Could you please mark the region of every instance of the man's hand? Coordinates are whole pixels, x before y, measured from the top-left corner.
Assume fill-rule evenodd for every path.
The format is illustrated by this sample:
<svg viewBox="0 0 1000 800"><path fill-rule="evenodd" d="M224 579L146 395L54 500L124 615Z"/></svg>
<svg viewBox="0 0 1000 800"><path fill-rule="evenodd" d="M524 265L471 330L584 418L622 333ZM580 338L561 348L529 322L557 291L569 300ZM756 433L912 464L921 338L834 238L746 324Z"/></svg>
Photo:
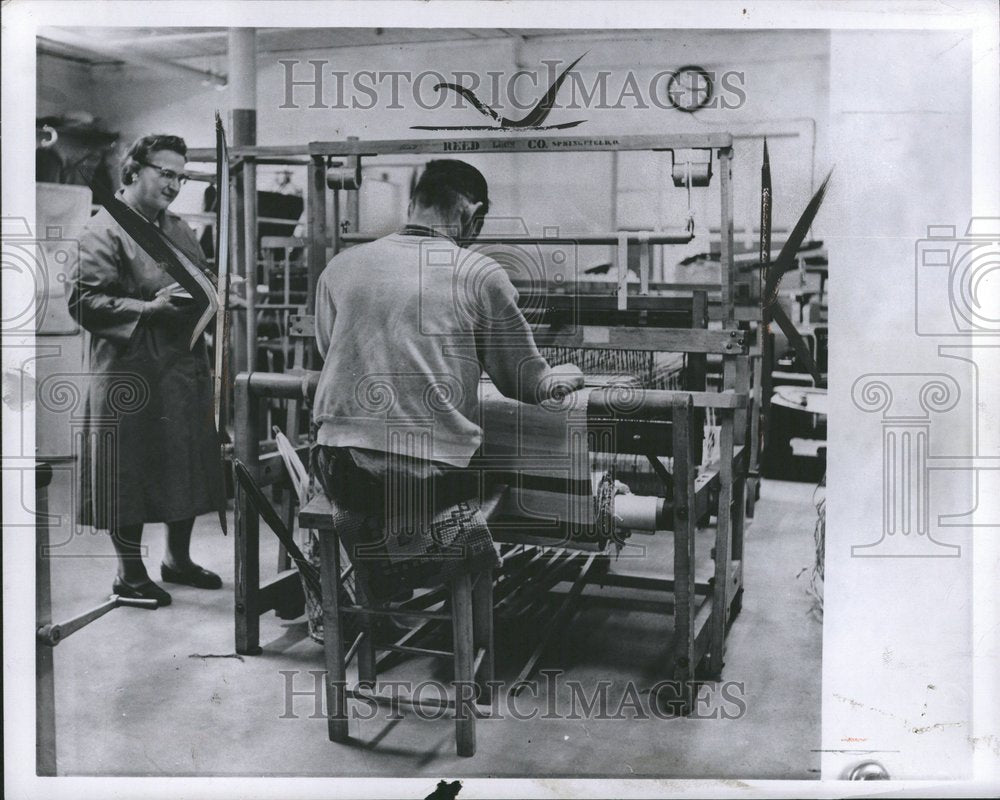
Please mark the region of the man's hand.
<svg viewBox="0 0 1000 800"><path fill-rule="evenodd" d="M573 364L562 364L551 367L538 384L539 402L550 399L559 401L572 392L582 388L585 382L583 372Z"/></svg>

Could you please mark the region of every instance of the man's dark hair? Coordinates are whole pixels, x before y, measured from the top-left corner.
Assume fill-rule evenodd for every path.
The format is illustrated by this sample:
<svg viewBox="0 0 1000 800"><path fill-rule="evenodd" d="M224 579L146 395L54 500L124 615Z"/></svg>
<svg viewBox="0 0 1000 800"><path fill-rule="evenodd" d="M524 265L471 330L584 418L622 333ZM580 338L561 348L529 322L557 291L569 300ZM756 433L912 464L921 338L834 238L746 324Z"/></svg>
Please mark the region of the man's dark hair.
<svg viewBox="0 0 1000 800"><path fill-rule="evenodd" d="M479 214L484 215L489 211L488 189L486 180L480 171L466 162L450 159L441 159L428 162L412 193L412 201L426 208L435 208L446 214L452 212L460 196L465 196L471 203L482 202L484 206Z"/></svg>
<svg viewBox="0 0 1000 800"><path fill-rule="evenodd" d="M122 162L121 169L121 178L123 185L130 185L133 181L134 177L143 166L149 162L150 154L157 151L166 150L174 152L186 158L187 149L186 144L182 138L177 136L160 134L155 134L141 137L131 145Z"/></svg>

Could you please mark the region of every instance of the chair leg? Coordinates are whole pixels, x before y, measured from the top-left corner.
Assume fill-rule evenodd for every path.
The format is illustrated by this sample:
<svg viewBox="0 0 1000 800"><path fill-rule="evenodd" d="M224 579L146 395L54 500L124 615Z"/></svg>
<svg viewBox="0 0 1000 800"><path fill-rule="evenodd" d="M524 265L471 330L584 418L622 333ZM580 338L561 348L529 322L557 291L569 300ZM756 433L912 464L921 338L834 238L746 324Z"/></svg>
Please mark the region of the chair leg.
<svg viewBox="0 0 1000 800"><path fill-rule="evenodd" d="M321 579L323 590L323 615L324 649L326 672L326 688L329 740L342 743L349 739L347 710L346 681L341 623L338 600L340 579L339 544L336 534L322 531L320 537L321 555Z"/></svg>
<svg viewBox="0 0 1000 800"><path fill-rule="evenodd" d="M467 702L474 690L474 681L473 610L471 577L466 573L454 579L451 586L454 662L456 744L458 756L472 757L476 751L475 728L475 717L471 704Z"/></svg>
<svg viewBox="0 0 1000 800"><path fill-rule="evenodd" d="M360 682L369 682L374 685L377 679L376 662L376 654L374 642L374 627L373 616L363 613L359 618L361 633L361 639L358 651L358 678ZM366 583L361 574L356 571L355 589L357 604L364 607L371 607L372 605Z"/></svg>
<svg viewBox="0 0 1000 800"><path fill-rule="evenodd" d="M478 654L480 648L484 648L485 654L478 673L475 677L477 684L477 703L490 705L492 701L492 688L490 684L494 679L494 628L493 605L493 569L485 569L476 576L472 597L473 609L473 642L474 654Z"/></svg>

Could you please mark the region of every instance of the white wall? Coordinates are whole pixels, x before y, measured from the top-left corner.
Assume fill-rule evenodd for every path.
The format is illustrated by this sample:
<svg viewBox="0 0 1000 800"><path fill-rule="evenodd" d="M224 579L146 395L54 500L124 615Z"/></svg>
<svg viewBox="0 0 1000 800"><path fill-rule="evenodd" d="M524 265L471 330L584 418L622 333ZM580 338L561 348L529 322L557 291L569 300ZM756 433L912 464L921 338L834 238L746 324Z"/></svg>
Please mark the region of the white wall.
<svg viewBox="0 0 1000 800"><path fill-rule="evenodd" d="M297 58L296 79L311 77L310 58L327 60L329 70L404 70L471 71L488 81L486 71L538 70L540 88L548 83L542 59L570 61L587 52L576 70L589 87L597 70L611 70L609 98L617 101L627 70L632 69L644 94L654 74L692 62L718 74L734 69L745 73L746 105L736 110L702 110L694 116L663 108L634 109L626 96L624 109L555 109L548 122L587 119L581 126L566 132L592 135L731 130L737 133L799 131L799 138L769 140L775 195L775 226L791 224L828 167L827 126L829 35L826 31L664 31L627 33L613 39L553 37L522 44L509 40L347 48L286 53L263 53L258 56L258 143L266 145L340 139L350 135L366 138L403 138L442 134L412 131L410 124L474 125L489 122L470 108L420 111L406 91L402 92L402 111L380 106L370 110L309 108L313 91L308 87L295 89L298 109L283 108L285 69L278 60ZM607 230L612 222L610 154L469 157L490 179L494 215L523 217L534 232L548 225L571 231ZM127 65L94 67L93 110L126 139L156 130L182 134L191 146L211 146L213 110L228 108L226 90L156 74L146 69ZM626 154L620 164L618 225L654 227L682 225L687 217L686 193L669 185L669 155ZM761 140L737 141L734 168L736 224L757 223ZM687 250L707 251L707 226L718 224L718 179L709 190L696 190L694 204L702 239ZM197 209L197 190L192 187L178 202L178 209ZM225 71L224 56L187 62ZM324 100L336 102L334 78L326 76ZM583 256L588 263L608 260L609 253L591 250ZM518 96L527 101L536 96L525 81ZM563 103L569 100L571 83L565 83L559 97ZM511 108L504 115L517 118L524 113ZM688 253L671 250L669 261ZM428 80L424 97L434 97Z"/></svg>
<svg viewBox="0 0 1000 800"><path fill-rule="evenodd" d="M969 778L973 745L970 695L973 645L970 604L973 544L970 527L941 528L939 515L962 515L976 506L970 472L935 471L925 476L930 535L894 534L901 557L855 557L854 547L879 542L883 527L881 506L911 502L894 474L883 474L883 427L899 426L899 418L921 419L920 386L938 372L954 378L962 394L952 411L928 413L929 458L973 454L976 408L975 376L968 363L938 356L938 347L948 339L916 336L915 272L917 242L927 235L927 225L954 225L961 237L970 214L973 160L970 154L972 38L969 31L836 31L832 38L831 136L837 143L838 175L825 208L833 231L829 257L835 268L831 290L830 408L825 593L836 601L827 605L824 622L823 775L833 779L863 759L852 748L869 748L895 779ZM882 413L865 412L852 398L852 385L863 375L876 376L889 387L890 406ZM941 285L929 308L939 324L950 319L947 285ZM929 545L930 539L961 547L961 552Z"/></svg>
<svg viewBox="0 0 1000 800"><path fill-rule="evenodd" d="M93 113L96 106L94 96L95 79L92 68L86 64L44 54L39 54L37 61L37 99L36 116L41 117L58 115L68 111L84 110Z"/></svg>

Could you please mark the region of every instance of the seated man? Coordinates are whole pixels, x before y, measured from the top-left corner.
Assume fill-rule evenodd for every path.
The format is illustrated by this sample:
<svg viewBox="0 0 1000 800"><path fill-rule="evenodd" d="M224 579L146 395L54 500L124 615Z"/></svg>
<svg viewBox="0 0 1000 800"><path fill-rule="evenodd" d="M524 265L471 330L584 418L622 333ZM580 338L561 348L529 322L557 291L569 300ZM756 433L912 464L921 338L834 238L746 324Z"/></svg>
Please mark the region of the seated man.
<svg viewBox="0 0 1000 800"><path fill-rule="evenodd" d="M430 161L414 189L405 228L371 243L351 248L333 258L319 279L316 303L316 339L325 360L314 401L313 420L319 425L314 463L319 479L335 507L335 523L354 564L360 564L375 600L465 571L494 566L498 559L478 504L480 477L469 465L481 444L478 391L483 370L506 396L534 404L584 386L582 373L570 364L551 368L537 350L529 327L517 304L517 293L504 269L492 259L462 247L478 235L489 207L487 181L475 167L457 160Z"/></svg>

